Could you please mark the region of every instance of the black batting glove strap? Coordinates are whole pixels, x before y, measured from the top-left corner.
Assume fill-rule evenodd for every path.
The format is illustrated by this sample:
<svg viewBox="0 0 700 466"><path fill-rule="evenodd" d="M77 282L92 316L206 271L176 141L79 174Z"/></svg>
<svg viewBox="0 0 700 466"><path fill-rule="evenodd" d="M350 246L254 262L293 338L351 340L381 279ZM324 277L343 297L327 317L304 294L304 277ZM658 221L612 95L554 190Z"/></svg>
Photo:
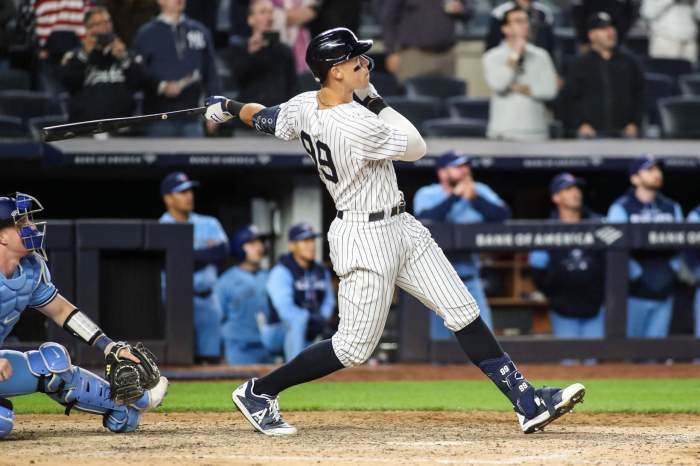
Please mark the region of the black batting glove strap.
<svg viewBox="0 0 700 466"><path fill-rule="evenodd" d="M364 100L360 100L357 95L353 95L355 101L356 101L377 115L384 109L388 107L388 106L382 97L378 96L373 98L368 96Z"/></svg>
<svg viewBox="0 0 700 466"><path fill-rule="evenodd" d="M237 118L239 118L241 110L245 104L231 99L227 99L225 103L225 110L236 117Z"/></svg>

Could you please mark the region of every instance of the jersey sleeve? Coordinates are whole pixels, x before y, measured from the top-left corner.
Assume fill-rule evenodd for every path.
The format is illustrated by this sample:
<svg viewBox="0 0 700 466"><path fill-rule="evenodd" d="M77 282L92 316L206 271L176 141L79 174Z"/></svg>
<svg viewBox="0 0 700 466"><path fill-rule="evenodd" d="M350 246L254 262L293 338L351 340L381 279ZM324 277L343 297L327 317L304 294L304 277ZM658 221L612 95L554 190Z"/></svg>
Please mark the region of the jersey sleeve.
<svg viewBox="0 0 700 466"><path fill-rule="evenodd" d="M299 138L298 123L301 107L301 99L297 96L280 105L274 124L274 135L278 138L287 141Z"/></svg>
<svg viewBox="0 0 700 466"><path fill-rule="evenodd" d="M346 138L350 141L353 156L365 160L381 160L385 159L398 160L403 156L407 148L408 138L406 134L397 128L386 123L382 119L367 110L360 117L350 118L343 122L342 128Z"/></svg>
<svg viewBox="0 0 700 466"><path fill-rule="evenodd" d="M47 265L42 259L36 259L35 266L38 269L39 277L33 290L27 307L39 308L48 304L58 295L58 290L52 282L50 273Z"/></svg>

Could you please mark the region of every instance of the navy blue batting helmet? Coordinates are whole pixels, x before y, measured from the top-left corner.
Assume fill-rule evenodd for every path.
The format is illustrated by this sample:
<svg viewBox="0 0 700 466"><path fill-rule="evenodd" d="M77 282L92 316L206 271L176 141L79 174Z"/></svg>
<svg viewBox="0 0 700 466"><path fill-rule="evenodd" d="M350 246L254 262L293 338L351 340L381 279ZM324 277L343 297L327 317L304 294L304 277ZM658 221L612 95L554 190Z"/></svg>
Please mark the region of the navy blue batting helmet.
<svg viewBox="0 0 700 466"><path fill-rule="evenodd" d="M266 235L262 234L255 225L249 225L238 230L234 235L230 243L230 253L236 260L241 261L245 260L246 255L243 249L243 244L256 240L266 238Z"/></svg>
<svg viewBox="0 0 700 466"><path fill-rule="evenodd" d="M306 55L306 62L313 73L317 81L323 82L330 68L349 59L363 55L373 46L373 40L359 40L353 32L346 28L335 28L322 32L313 38L307 48ZM373 61L367 57L370 62L370 70L373 65Z"/></svg>

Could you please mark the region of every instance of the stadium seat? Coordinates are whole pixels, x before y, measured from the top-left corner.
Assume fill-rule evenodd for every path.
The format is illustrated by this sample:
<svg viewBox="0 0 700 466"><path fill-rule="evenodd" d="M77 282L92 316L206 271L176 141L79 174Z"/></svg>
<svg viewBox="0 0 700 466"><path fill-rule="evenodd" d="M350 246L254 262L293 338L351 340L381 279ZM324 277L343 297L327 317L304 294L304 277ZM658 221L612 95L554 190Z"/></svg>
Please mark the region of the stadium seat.
<svg viewBox="0 0 700 466"><path fill-rule="evenodd" d="M42 116L30 118L28 121L29 130L33 139L37 141L41 141L42 130L44 127L58 125L68 123L68 118L64 115L49 115L45 116Z"/></svg>
<svg viewBox="0 0 700 466"><path fill-rule="evenodd" d="M401 96L405 94L401 86L392 74L383 72L373 72L371 74L371 81L381 96L385 97L392 96Z"/></svg>
<svg viewBox="0 0 700 466"><path fill-rule="evenodd" d="M386 103L404 116L416 126L420 130L423 124L427 120L437 118L443 116L440 111L440 100L435 98L427 97L398 97L388 97L385 99Z"/></svg>
<svg viewBox="0 0 700 466"><path fill-rule="evenodd" d="M662 126L662 134L664 138L673 139L700 139L700 97L671 97L662 99L658 102Z"/></svg>
<svg viewBox="0 0 700 466"><path fill-rule="evenodd" d="M422 127L424 135L428 137L469 137L482 138L486 136L487 124L484 120L464 118L443 118L428 120L424 122Z"/></svg>
<svg viewBox="0 0 700 466"><path fill-rule="evenodd" d="M311 72L305 72L297 75L298 85L300 92L315 91L319 90L320 86Z"/></svg>
<svg viewBox="0 0 700 466"><path fill-rule="evenodd" d="M0 70L0 89L5 90L29 90L31 81L30 75L26 70L12 69L6 69L4 70Z"/></svg>
<svg viewBox="0 0 700 466"><path fill-rule="evenodd" d="M449 97L466 95L468 86L466 81L460 79L438 76L421 76L408 79L405 83L406 91L408 96L413 97L423 96L430 97L435 97L445 99Z"/></svg>
<svg viewBox="0 0 700 466"><path fill-rule="evenodd" d="M659 99L669 97L674 95L674 81L671 77L661 74L646 73L645 76L645 100L647 108L646 112L649 125L658 125L660 122L659 112L657 103Z"/></svg>
<svg viewBox="0 0 700 466"><path fill-rule="evenodd" d="M490 100L487 98L472 98L463 96L447 98L447 104L450 117L477 119L488 121L490 110Z"/></svg>
<svg viewBox="0 0 700 466"><path fill-rule="evenodd" d="M58 105L54 103L51 95L47 93L30 91L0 91L0 114L4 115L17 117L21 119L26 123L30 118L60 112Z"/></svg>
<svg viewBox="0 0 700 466"><path fill-rule="evenodd" d="M679 78L680 87L683 95L690 96L700 96L700 74L691 74L687 75L684 75Z"/></svg>
<svg viewBox="0 0 700 466"><path fill-rule="evenodd" d="M0 115L0 138L17 138L28 137L29 135L27 128L22 119L15 117L8 116L4 116Z"/></svg>
<svg viewBox="0 0 700 466"><path fill-rule="evenodd" d="M644 68L646 73L661 74L670 77L674 83L674 93L680 93L680 89L677 82L678 77L683 75L692 73L692 65L689 61L680 59L654 58L647 58L644 63Z"/></svg>

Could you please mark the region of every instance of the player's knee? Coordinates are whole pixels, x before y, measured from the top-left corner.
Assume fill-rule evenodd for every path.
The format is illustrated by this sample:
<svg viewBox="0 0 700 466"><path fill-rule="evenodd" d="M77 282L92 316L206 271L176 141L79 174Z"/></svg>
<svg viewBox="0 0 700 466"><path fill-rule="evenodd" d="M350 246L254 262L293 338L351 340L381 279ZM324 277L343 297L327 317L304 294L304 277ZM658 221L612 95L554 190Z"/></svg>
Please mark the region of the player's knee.
<svg viewBox="0 0 700 466"><path fill-rule="evenodd" d="M44 377L53 374L61 375L69 372L72 367L70 356L66 348L58 343L52 342L46 342L41 345L38 350L29 351L24 354L26 354L30 370L36 377Z"/></svg>
<svg viewBox="0 0 700 466"><path fill-rule="evenodd" d="M6 437L12 431L14 423L15 415L13 411L13 406L10 400L4 398L0 398L0 439Z"/></svg>
<svg viewBox="0 0 700 466"><path fill-rule="evenodd" d="M365 344L361 344L357 342L351 342L344 339L336 334L332 337L333 347L336 355L342 364L346 367L352 367L360 365L367 361L371 356L376 346L377 342L369 342Z"/></svg>
<svg viewBox="0 0 700 466"><path fill-rule="evenodd" d="M475 304L472 306L467 306L458 308L450 309L443 313L443 318L445 326L450 330L454 332L461 330L470 324L480 316L480 308Z"/></svg>

